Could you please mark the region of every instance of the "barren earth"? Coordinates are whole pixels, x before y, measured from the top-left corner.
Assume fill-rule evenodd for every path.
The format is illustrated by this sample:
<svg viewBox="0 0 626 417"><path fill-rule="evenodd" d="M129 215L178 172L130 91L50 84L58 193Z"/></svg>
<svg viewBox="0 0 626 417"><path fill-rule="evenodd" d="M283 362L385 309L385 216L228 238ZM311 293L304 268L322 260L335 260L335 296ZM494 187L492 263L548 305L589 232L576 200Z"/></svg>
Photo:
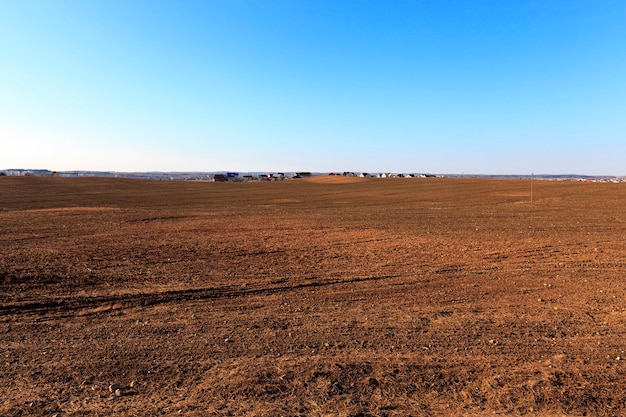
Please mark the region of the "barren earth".
<svg viewBox="0 0 626 417"><path fill-rule="evenodd" d="M617 416L626 414L626 184L534 181L532 202L529 180L446 179L356 179L324 177L268 183L221 183L82 178L0 177L0 415L5 416L437 416Z"/></svg>

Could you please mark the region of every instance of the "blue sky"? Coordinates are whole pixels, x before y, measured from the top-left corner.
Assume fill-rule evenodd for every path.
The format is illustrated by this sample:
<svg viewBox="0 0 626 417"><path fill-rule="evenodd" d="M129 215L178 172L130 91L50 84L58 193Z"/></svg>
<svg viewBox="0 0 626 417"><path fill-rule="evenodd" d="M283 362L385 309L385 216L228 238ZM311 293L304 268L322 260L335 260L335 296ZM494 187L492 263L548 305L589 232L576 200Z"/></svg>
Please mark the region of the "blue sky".
<svg viewBox="0 0 626 417"><path fill-rule="evenodd" d="M0 168L45 168L55 170L178 171L338 171L503 174L567 174L626 175L626 5L622 0L346 1L255 1L1 0L0 15Z"/></svg>

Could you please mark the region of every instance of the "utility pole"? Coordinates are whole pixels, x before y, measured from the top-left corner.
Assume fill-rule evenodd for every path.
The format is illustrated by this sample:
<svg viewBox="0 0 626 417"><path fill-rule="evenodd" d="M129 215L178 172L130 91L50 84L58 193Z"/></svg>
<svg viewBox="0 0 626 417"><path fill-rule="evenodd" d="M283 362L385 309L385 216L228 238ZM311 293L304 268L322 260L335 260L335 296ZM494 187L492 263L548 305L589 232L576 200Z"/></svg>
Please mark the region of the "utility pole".
<svg viewBox="0 0 626 417"><path fill-rule="evenodd" d="M534 177L534 173L531 173L531 185L530 198L530 202L532 206L533 200L533 187Z"/></svg>

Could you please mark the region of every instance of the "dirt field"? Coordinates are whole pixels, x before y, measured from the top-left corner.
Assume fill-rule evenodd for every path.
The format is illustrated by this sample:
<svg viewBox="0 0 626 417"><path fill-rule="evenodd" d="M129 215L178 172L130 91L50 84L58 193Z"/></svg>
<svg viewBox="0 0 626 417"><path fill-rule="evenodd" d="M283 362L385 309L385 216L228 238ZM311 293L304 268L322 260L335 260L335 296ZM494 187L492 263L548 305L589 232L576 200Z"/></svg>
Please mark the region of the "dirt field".
<svg viewBox="0 0 626 417"><path fill-rule="evenodd" d="M329 177L268 183L157 182L136 180L0 177L0 415L5 416L281 416L485 416L489 415L626 416L626 184L607 184L535 181L532 205L529 180L438 179L356 180ZM121 384L120 397L108 391L111 383Z"/></svg>

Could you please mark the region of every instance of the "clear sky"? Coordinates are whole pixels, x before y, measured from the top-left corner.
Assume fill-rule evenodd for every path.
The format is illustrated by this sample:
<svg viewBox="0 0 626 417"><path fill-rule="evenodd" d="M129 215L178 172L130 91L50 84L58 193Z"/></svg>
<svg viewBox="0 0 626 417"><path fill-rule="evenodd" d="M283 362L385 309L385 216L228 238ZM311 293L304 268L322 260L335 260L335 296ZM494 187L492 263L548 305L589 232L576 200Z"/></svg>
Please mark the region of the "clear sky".
<svg viewBox="0 0 626 417"><path fill-rule="evenodd" d="M626 175L626 3L622 0L417 0L413 1L133 0L0 0L0 168L44 168L55 170L178 171L337 171L502 174L565 174Z"/></svg>

